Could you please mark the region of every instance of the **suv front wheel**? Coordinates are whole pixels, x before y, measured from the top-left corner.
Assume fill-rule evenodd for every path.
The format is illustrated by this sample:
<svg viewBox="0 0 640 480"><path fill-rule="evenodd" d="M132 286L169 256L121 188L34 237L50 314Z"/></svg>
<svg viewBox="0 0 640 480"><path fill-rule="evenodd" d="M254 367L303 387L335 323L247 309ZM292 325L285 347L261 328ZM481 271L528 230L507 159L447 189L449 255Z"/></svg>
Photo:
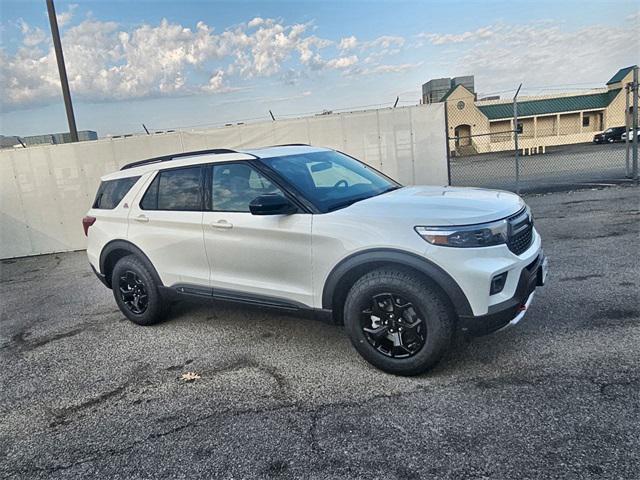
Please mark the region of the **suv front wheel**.
<svg viewBox="0 0 640 480"><path fill-rule="evenodd" d="M145 265L133 255L129 255L120 259L116 264L112 273L112 287L115 299L121 311L128 319L137 324L145 326L155 324L161 321L164 317L168 308L167 302L163 299L151 274Z"/></svg>
<svg viewBox="0 0 640 480"><path fill-rule="evenodd" d="M427 280L413 272L390 268L386 268L367 273L355 283L348 294L344 307L344 323L354 347L369 363L386 372L399 375L415 375L425 372L436 364L450 345L454 330L455 316L450 305L441 292Z"/></svg>

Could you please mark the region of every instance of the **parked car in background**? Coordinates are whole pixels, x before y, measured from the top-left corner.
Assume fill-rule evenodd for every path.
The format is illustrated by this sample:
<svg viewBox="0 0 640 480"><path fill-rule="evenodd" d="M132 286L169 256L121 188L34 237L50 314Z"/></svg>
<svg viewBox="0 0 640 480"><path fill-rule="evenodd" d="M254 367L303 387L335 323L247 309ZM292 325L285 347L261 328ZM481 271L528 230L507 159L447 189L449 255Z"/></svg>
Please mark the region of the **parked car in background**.
<svg viewBox="0 0 640 480"><path fill-rule="evenodd" d="M625 132L625 126L621 126L619 127L612 127L607 129L603 132L595 135L592 141L597 144L604 143L613 143L622 140L622 136Z"/></svg>
<svg viewBox="0 0 640 480"><path fill-rule="evenodd" d="M621 137L622 142L627 140L627 136L629 136L629 141L633 141L634 137L634 134L632 130L629 130L629 132L624 132ZM640 134L640 128L636 130L636 135L639 134Z"/></svg>
<svg viewBox="0 0 640 480"><path fill-rule="evenodd" d="M547 263L530 209L519 196L509 192L444 186L404 186L356 159L334 150L301 145L291 145L244 151L222 150L186 153L137 162L103 178L94 205L83 220L89 261L100 280L111 289L123 314L138 325L154 325L166 315L170 301L186 296L224 300L315 315L344 326L356 350L370 363L392 374L415 375L433 367L448 349L457 328L482 335L519 322L530 305L536 288L546 283Z"/></svg>

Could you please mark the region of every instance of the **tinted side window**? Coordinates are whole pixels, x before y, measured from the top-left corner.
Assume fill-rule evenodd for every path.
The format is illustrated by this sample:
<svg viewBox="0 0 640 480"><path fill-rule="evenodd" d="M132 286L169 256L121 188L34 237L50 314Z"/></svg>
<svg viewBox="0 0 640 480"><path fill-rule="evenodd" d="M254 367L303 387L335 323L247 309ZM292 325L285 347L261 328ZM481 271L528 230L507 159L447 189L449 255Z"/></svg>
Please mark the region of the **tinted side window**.
<svg viewBox="0 0 640 480"><path fill-rule="evenodd" d="M145 210L169 210L200 211L202 204L202 167L196 166L159 172L145 194L140 204L141 208Z"/></svg>
<svg viewBox="0 0 640 480"><path fill-rule="evenodd" d="M243 164L223 164L221 165L214 165L213 169L212 188L212 210L217 211L249 212L249 203L260 195L277 193L283 195L282 191L264 176L250 166Z"/></svg>
<svg viewBox="0 0 640 480"><path fill-rule="evenodd" d="M140 177L139 176L113 180L105 181L100 184L93 206L96 209L114 209L120 202Z"/></svg>
<svg viewBox="0 0 640 480"><path fill-rule="evenodd" d="M153 181L145 193L141 202L140 203L140 207L144 210L157 210L158 188L160 174L157 174Z"/></svg>

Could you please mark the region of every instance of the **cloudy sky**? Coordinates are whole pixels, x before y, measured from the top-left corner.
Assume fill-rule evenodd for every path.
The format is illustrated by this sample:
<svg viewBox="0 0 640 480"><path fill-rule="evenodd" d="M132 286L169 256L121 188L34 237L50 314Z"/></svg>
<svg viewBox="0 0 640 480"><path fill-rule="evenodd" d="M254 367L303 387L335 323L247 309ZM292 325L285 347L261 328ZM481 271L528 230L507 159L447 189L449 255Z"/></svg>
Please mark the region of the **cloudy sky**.
<svg viewBox="0 0 640 480"><path fill-rule="evenodd" d="M462 1L402 2L380 1L255 2L181 1L55 1L78 127L96 130L102 135L142 131L142 122L153 129L197 127L239 121L267 119L271 109L276 117L391 103L399 96L402 105L419 102L420 85L431 78L475 74L478 94L509 93L522 81L526 92L536 94L601 86L620 68L639 62L640 4L637 0L599 1ZM25 135L65 131L66 121L44 1L0 0L0 135Z"/></svg>

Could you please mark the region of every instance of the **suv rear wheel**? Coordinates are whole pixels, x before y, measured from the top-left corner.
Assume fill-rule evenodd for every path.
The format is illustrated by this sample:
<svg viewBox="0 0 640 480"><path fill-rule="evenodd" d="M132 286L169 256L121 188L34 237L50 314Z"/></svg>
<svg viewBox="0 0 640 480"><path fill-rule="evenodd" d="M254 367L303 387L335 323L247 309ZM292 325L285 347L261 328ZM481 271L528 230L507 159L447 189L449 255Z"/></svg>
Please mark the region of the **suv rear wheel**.
<svg viewBox="0 0 640 480"><path fill-rule="evenodd" d="M116 264L112 273L112 287L115 299L121 311L128 319L137 324L145 326L155 324L161 321L164 317L168 308L167 302L161 296L152 275L144 264L136 256L131 255L121 258Z"/></svg>
<svg viewBox="0 0 640 480"><path fill-rule="evenodd" d="M368 273L359 279L350 290L344 305L344 320L346 329L355 348L369 363L389 373L400 375L415 375L425 372L436 364L450 345L454 329L455 315L443 294L427 280L411 272L390 268L385 268Z"/></svg>

